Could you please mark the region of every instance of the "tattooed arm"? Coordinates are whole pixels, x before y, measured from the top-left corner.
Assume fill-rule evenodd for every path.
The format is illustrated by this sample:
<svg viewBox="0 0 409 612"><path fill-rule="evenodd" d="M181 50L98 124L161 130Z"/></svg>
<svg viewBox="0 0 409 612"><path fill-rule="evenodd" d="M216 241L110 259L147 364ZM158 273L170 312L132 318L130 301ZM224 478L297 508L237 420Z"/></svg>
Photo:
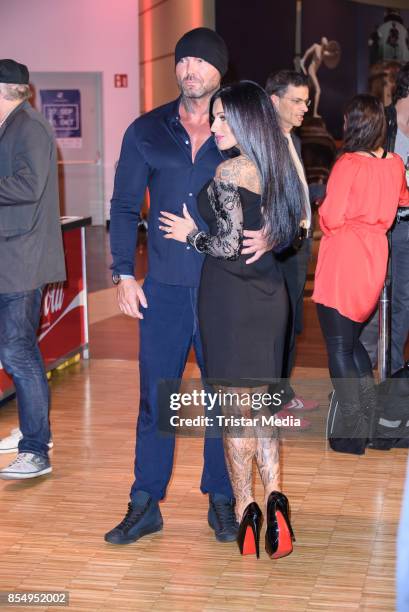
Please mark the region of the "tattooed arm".
<svg viewBox="0 0 409 612"><path fill-rule="evenodd" d="M243 230L243 215L240 196L239 187L243 187L255 193L260 193L260 182L256 166L245 156L240 156L224 162L218 166L214 181L209 185L208 190L209 201L216 216L217 228L217 234L213 236L205 232L200 232L184 206L183 217L161 211L160 222L164 225L158 226L166 233L163 238L176 240L183 242L188 241L197 251L208 254L214 257L233 260L238 258L241 253L254 255L245 263L253 263L272 247L267 244L262 230Z"/></svg>
<svg viewBox="0 0 409 612"><path fill-rule="evenodd" d="M182 242L186 241L199 252L218 258L233 260L240 256L243 236L243 214L237 180L240 173L237 160L228 160L218 167L215 179L209 184L208 191L209 202L216 218L217 232L215 236L198 230L190 216L184 208L184 218L163 211L160 220L163 225L159 227L165 232L164 238L177 240Z"/></svg>
<svg viewBox="0 0 409 612"><path fill-rule="evenodd" d="M261 189L260 178L257 170L254 164L249 159L243 156L228 161L234 162L233 167L230 171L234 173L237 184L255 193L260 193ZM266 239L263 229L258 230L244 230L241 255L252 255L246 260L246 264L250 264L255 262L267 252L272 249L272 245ZM223 176L225 164L229 163L219 165L220 175Z"/></svg>

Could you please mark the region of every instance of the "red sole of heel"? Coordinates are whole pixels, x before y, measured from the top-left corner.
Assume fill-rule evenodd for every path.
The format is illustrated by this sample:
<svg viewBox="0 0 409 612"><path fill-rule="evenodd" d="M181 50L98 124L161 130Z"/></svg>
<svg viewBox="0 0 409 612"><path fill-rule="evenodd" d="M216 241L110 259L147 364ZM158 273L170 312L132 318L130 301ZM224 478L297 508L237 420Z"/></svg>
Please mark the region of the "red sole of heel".
<svg viewBox="0 0 409 612"><path fill-rule="evenodd" d="M276 517L278 525L279 537L279 541L277 550L272 556L273 559L282 558L292 553L293 547L291 535L289 530L285 519L281 512L277 510L276 513Z"/></svg>
<svg viewBox="0 0 409 612"><path fill-rule="evenodd" d="M247 527L243 545L243 550L242 554L245 555L256 554L256 546L253 532L251 528Z"/></svg>

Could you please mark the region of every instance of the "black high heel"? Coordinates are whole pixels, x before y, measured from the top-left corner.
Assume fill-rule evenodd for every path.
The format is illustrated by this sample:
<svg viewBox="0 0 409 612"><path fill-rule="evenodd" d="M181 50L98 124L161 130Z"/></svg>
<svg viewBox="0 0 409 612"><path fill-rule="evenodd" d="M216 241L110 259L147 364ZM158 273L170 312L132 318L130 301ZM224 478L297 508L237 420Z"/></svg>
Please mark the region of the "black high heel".
<svg viewBox="0 0 409 612"><path fill-rule="evenodd" d="M257 503L252 501L246 508L239 526L237 540L241 554L243 555L256 554L259 559L259 543L262 519L262 513Z"/></svg>
<svg viewBox="0 0 409 612"><path fill-rule="evenodd" d="M288 498L282 493L274 490L269 496L267 506L267 528L265 538L265 548L270 557L275 559L289 555L293 549L293 542L295 539L289 516L290 512Z"/></svg>

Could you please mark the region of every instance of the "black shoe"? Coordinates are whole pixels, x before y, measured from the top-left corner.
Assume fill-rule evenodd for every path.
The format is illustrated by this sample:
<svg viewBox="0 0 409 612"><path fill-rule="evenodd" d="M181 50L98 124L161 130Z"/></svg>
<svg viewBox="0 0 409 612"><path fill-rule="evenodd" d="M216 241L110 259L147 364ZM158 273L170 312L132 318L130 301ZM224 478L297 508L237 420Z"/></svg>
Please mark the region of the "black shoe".
<svg viewBox="0 0 409 612"><path fill-rule="evenodd" d="M341 403L338 399L334 391L330 396L330 403L327 424L327 436L330 448L337 452L361 455L365 453L369 431L369 427L368 418L362 410L359 402L357 401L346 403Z"/></svg>
<svg viewBox="0 0 409 612"><path fill-rule="evenodd" d="M238 531L238 524L235 517L234 508L234 502L227 497L221 494L209 494L209 500L208 523L210 527L214 530L216 539L220 542L231 542L236 540Z"/></svg>
<svg viewBox="0 0 409 612"><path fill-rule="evenodd" d="M368 374L366 376L359 378L359 386L360 400L363 412L367 419L368 423L368 433L367 446L373 448L371 443L377 436L377 430L381 413L380 406L378 400L378 395L373 376Z"/></svg>
<svg viewBox="0 0 409 612"><path fill-rule="evenodd" d="M241 520L237 537L237 541L239 546L240 552L243 555L256 554L257 558L259 558L259 543L262 519L262 513L257 503L252 501L246 508L243 514L242 520Z"/></svg>
<svg viewBox="0 0 409 612"><path fill-rule="evenodd" d="M269 556L274 559L280 558L288 555L292 552L295 539L292 527L290 521L290 511L287 497L282 493L274 490L269 496L267 506L267 527L265 537L265 549Z"/></svg>
<svg viewBox="0 0 409 612"><path fill-rule="evenodd" d="M337 437L329 438L329 444L332 450L337 452L360 455L365 454L365 450L367 445L368 439L369 425L367 417L362 413L355 416L344 417L344 426L341 432L343 437Z"/></svg>
<svg viewBox="0 0 409 612"><path fill-rule="evenodd" d="M146 535L160 531L163 527L163 521L158 503L152 499L149 494L142 491L138 491L133 502L128 504L128 510L123 520L113 529L105 534L104 538L107 542L115 544L126 544L134 542Z"/></svg>
<svg viewBox="0 0 409 612"><path fill-rule="evenodd" d="M365 454L365 450L367 446L367 438L329 438L329 444L331 449L336 452L349 454L360 455Z"/></svg>

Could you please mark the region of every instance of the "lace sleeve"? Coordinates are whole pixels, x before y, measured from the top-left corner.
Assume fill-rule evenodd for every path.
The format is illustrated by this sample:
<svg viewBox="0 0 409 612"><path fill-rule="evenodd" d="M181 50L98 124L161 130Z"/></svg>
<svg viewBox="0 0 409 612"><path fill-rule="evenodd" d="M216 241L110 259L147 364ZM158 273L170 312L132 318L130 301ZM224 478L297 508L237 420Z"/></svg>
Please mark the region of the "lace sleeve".
<svg viewBox="0 0 409 612"><path fill-rule="evenodd" d="M217 230L217 234L213 236L202 231L200 232L195 231L188 235L187 241L199 252L208 254L217 258L229 260L235 260L239 258L242 246L243 236L243 214L240 196L237 185L219 180L215 179L209 185L208 190L209 202L216 216Z"/></svg>

